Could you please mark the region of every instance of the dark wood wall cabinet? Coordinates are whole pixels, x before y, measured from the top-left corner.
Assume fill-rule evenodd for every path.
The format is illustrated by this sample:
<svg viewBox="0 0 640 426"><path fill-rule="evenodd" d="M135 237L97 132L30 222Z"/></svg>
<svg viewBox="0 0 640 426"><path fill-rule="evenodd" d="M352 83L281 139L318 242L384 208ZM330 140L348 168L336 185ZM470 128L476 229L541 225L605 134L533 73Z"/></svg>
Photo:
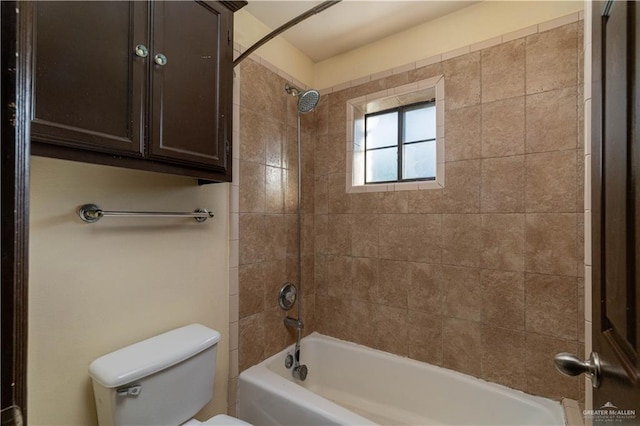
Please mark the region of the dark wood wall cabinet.
<svg viewBox="0 0 640 426"><path fill-rule="evenodd" d="M240 1L157 1L56 2L42 1L36 3L32 29L32 78L31 137L33 154L86 162L190 176L210 181L231 181L231 158L233 63L233 13L247 3Z"/></svg>

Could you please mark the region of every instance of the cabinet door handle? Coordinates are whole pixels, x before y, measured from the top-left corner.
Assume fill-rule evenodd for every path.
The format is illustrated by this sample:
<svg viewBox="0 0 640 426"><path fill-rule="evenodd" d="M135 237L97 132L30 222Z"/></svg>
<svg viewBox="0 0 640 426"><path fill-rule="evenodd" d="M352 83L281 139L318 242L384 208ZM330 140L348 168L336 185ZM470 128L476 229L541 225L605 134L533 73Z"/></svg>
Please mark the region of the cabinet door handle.
<svg viewBox="0 0 640 426"><path fill-rule="evenodd" d="M135 48L135 52L138 57L140 57L144 58L148 56L148 50L146 46L142 44L138 44Z"/></svg>
<svg viewBox="0 0 640 426"><path fill-rule="evenodd" d="M154 56L154 62L159 65L162 66L163 66L167 63L167 59L166 56L160 53Z"/></svg>

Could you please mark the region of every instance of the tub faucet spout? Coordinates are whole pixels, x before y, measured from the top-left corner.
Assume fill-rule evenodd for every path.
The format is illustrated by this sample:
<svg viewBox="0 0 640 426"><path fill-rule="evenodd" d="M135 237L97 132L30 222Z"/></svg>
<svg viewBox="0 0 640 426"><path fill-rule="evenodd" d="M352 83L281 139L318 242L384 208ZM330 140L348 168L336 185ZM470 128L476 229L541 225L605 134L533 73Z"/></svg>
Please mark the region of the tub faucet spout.
<svg viewBox="0 0 640 426"><path fill-rule="evenodd" d="M300 319L296 319L288 316L284 319L284 323L286 327L295 329L296 330L300 331L304 329L304 325L302 320Z"/></svg>

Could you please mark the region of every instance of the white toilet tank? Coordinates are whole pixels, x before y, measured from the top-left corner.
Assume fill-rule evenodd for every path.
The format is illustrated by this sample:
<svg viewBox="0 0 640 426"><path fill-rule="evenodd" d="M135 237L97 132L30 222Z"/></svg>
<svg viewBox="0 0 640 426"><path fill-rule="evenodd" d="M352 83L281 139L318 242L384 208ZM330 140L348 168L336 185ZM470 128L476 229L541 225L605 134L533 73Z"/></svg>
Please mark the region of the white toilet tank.
<svg viewBox="0 0 640 426"><path fill-rule="evenodd" d="M99 424L104 425L179 425L189 420L213 398L217 344L220 339L220 333L199 324L192 324L153 337L103 356L93 361L89 367L89 372L92 378Z"/></svg>

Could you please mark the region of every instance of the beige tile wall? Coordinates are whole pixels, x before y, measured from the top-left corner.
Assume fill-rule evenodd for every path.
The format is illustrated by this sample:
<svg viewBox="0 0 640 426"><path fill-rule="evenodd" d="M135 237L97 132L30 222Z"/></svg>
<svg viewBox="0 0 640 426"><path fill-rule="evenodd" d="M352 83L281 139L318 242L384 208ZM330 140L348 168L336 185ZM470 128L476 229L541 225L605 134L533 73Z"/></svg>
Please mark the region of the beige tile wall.
<svg viewBox="0 0 640 426"><path fill-rule="evenodd" d="M315 114L315 165L314 212L315 246L316 326L322 333L447 367L535 394L556 398L582 399L582 382L577 378L565 378L554 370L552 359L556 351L581 352L583 347L584 239L582 116L582 55L583 25L581 20L517 38L474 51L469 49L423 67L410 66L379 79L328 90ZM345 113L347 100L440 74L446 75L446 182L445 189L354 194L345 194ZM247 362L257 361L261 352L246 357ZM265 305L257 302L251 313Z"/></svg>
<svg viewBox="0 0 640 426"><path fill-rule="evenodd" d="M231 328L235 327L237 339L232 346L229 393L229 412L234 415L238 373L272 355L294 341L295 336L284 327L283 320L286 315L277 305L278 291L286 281L297 283L297 205L296 99L286 94L284 87L288 81L271 68L260 64L260 58L243 61L236 75L235 114L239 119L236 124L237 133L234 137L235 176L232 197L232 229L237 228L237 260L235 269L232 261L231 275L237 277L237 290L231 289ZM312 115L302 116L302 214L302 255L303 306L306 332L314 330L315 296L313 268L314 264L314 213L314 119ZM296 316L295 307L289 314Z"/></svg>
<svg viewBox="0 0 640 426"><path fill-rule="evenodd" d="M544 396L582 399L585 383L557 375L550 359L558 351L580 351L584 348L583 195L584 159L582 145L582 24L576 15L535 27L325 90L317 112L303 116L303 277L306 332L314 330L470 374ZM229 413L235 413L237 373L269 356L293 341L282 325L283 313L276 307L275 294L285 280L295 280L297 190L296 185L295 100L284 94L283 86L292 78L254 55L237 70L235 102L234 179L231 194L231 351ZM446 136L447 181L445 190L345 194L345 140L346 100L440 74L445 74L447 87Z"/></svg>

